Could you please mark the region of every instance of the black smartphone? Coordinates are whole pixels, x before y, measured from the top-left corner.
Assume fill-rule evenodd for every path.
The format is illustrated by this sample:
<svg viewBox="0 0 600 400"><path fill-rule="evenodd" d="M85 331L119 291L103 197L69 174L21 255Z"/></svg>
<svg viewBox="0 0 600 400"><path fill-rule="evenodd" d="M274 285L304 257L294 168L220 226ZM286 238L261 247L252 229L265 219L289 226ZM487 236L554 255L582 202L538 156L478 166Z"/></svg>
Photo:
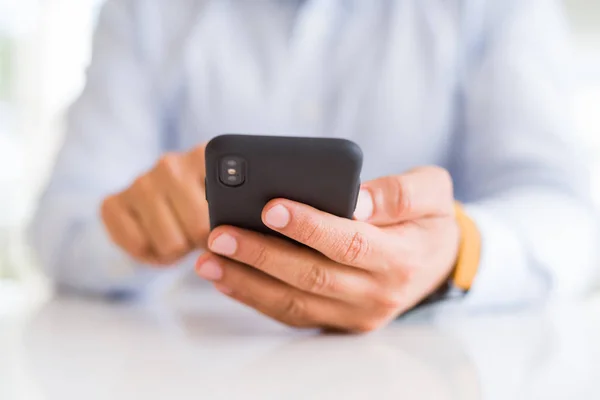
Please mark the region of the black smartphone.
<svg viewBox="0 0 600 400"><path fill-rule="evenodd" d="M352 218L358 197L363 157L360 147L353 142L345 139L240 135L227 134L216 137L208 143L205 154L206 166L206 197L208 201L211 229L224 224L269 234L274 233L263 224L261 218L262 210L269 201L276 198L285 198L306 204L339 217Z"/></svg>

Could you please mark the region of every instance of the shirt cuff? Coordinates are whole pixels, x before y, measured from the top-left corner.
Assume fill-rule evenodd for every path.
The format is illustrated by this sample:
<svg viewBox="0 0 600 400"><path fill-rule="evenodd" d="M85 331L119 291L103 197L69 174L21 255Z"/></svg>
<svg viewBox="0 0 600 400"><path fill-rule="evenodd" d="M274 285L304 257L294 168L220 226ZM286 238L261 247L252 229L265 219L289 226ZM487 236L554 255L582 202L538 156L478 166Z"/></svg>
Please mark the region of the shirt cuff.
<svg viewBox="0 0 600 400"><path fill-rule="evenodd" d="M162 269L144 265L138 263L113 244L100 221L87 223L81 232L72 232L72 240L63 260L59 276L55 277L59 286L86 292L115 297L134 295L163 293L181 274L180 268Z"/></svg>
<svg viewBox="0 0 600 400"><path fill-rule="evenodd" d="M515 231L508 226L494 210L483 205L475 204L468 204L464 206L464 210L477 227L481 238L481 247L479 267L477 273L469 291L463 300L466 307L481 308L488 308L496 306L502 306L521 305L525 302L540 298L547 288L543 273L534 271L530 266L523 245Z"/></svg>

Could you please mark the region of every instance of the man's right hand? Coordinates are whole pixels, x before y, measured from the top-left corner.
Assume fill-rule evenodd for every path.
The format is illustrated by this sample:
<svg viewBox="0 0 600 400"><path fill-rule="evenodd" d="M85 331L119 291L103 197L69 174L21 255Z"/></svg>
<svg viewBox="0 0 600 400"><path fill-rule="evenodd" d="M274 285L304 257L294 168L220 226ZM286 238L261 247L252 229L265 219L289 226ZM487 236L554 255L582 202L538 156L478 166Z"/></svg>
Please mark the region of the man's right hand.
<svg viewBox="0 0 600 400"><path fill-rule="evenodd" d="M169 265L196 249L205 248L209 231L208 206L205 197L205 144L185 153L171 153L164 155L150 171L137 178L130 187L119 193L108 197L104 200L101 210L102 219L112 240L127 253L138 261L158 265Z"/></svg>

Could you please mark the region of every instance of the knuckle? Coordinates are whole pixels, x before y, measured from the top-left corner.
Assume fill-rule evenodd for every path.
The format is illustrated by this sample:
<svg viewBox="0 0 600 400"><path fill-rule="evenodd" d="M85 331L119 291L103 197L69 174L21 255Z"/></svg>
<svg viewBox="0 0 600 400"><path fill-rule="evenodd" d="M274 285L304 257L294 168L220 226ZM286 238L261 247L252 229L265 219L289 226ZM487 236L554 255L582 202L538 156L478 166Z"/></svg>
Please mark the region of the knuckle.
<svg viewBox="0 0 600 400"><path fill-rule="evenodd" d="M252 265L260 269L261 269L266 265L267 265L269 261L269 257L268 252L265 246L261 245L260 245L258 246L257 246L252 259Z"/></svg>
<svg viewBox="0 0 600 400"><path fill-rule="evenodd" d="M157 163L156 167L166 173L170 175L177 175L178 171L178 163L179 157L174 153L166 153L161 157Z"/></svg>
<svg viewBox="0 0 600 400"><path fill-rule="evenodd" d="M403 175L391 176L385 179L384 184L377 188L374 197L380 201L385 203L386 212L392 216L399 216L410 211L411 209L410 180Z"/></svg>
<svg viewBox="0 0 600 400"><path fill-rule="evenodd" d="M392 212L396 215L401 215L406 213L410 213L412 209L412 187L410 179L404 179L400 178L398 179L392 179L392 188L391 190L393 202L392 205Z"/></svg>
<svg viewBox="0 0 600 400"><path fill-rule="evenodd" d="M441 181L447 185L445 186L451 187L453 182L453 179L450 173L447 169L439 167L435 167L437 168L437 173L439 174L440 178Z"/></svg>
<svg viewBox="0 0 600 400"><path fill-rule="evenodd" d="M376 308L385 316L395 312L403 306L402 297L398 294L391 291L379 290L371 296Z"/></svg>
<svg viewBox="0 0 600 400"><path fill-rule="evenodd" d="M423 167L422 171L441 180L442 179L449 179L450 177L449 171L442 167L434 165L431 165Z"/></svg>
<svg viewBox="0 0 600 400"><path fill-rule="evenodd" d="M198 244L204 247L206 246L209 232L208 231L208 230L203 229L201 225L199 224L193 227L189 228L189 232L190 238L195 244Z"/></svg>
<svg viewBox="0 0 600 400"><path fill-rule="evenodd" d="M319 241L322 235L322 227L320 221L305 221L299 225L298 236L299 241L306 244L315 243Z"/></svg>
<svg viewBox="0 0 600 400"><path fill-rule="evenodd" d="M125 249L129 254L136 258L144 256L149 250L149 246L148 242L142 239L132 239L127 245Z"/></svg>
<svg viewBox="0 0 600 400"><path fill-rule="evenodd" d="M104 200L102 204L101 203L100 216L102 221L109 234L114 238L123 235L119 235L119 231L121 230L121 217L119 213L119 209L118 200L112 197Z"/></svg>
<svg viewBox="0 0 600 400"><path fill-rule="evenodd" d="M311 324L306 321L302 320L297 320L287 317L289 318L278 319L279 321L292 328L298 329L302 329L306 328L311 327Z"/></svg>
<svg viewBox="0 0 600 400"><path fill-rule="evenodd" d="M301 324L306 314L306 306L304 301L297 295L291 293L283 302L283 306L281 310L281 314L277 317L283 320L292 321L296 324Z"/></svg>
<svg viewBox="0 0 600 400"><path fill-rule="evenodd" d="M385 325L385 322L379 319L375 318L363 318L355 323L353 327L352 326L352 331L359 333L368 333L373 332L379 329Z"/></svg>
<svg viewBox="0 0 600 400"><path fill-rule="evenodd" d="M106 197L103 201L100 208L102 217L106 220L107 216L111 215L116 211L118 198L114 195Z"/></svg>
<svg viewBox="0 0 600 400"><path fill-rule="evenodd" d="M370 251L370 245L368 240L363 233L359 232L355 232L346 242L342 247L341 253L339 259L345 264L351 265L356 263L368 256L368 254Z"/></svg>
<svg viewBox="0 0 600 400"><path fill-rule="evenodd" d="M453 195L453 178L448 170L440 167L435 166L430 168L432 169L432 173L436 178L437 185L442 191L444 195Z"/></svg>
<svg viewBox="0 0 600 400"><path fill-rule="evenodd" d="M454 184L452 176L448 170L444 168L437 166L429 166L423 168L423 172L428 175L430 180L432 184L437 190L440 199L454 198Z"/></svg>
<svg viewBox="0 0 600 400"><path fill-rule="evenodd" d="M408 265L403 268L401 272L399 272L399 275L404 282L413 282L418 274L419 267L418 269L415 265Z"/></svg>
<svg viewBox="0 0 600 400"><path fill-rule="evenodd" d="M205 158L205 152L206 144L202 144L194 148L187 153L188 158L191 163L195 165L203 166Z"/></svg>
<svg viewBox="0 0 600 400"><path fill-rule="evenodd" d="M420 258L413 255L411 255L409 251L405 251L401 254L405 254L402 263L395 263L386 271L389 275L390 278L396 281L404 283L408 283L414 281L415 277L422 268L418 267L424 265L424 261L420 261Z"/></svg>
<svg viewBox="0 0 600 400"><path fill-rule="evenodd" d="M146 195L153 192L154 182L149 174L144 174L135 180L132 186L132 191L137 194Z"/></svg>
<svg viewBox="0 0 600 400"><path fill-rule="evenodd" d="M161 256L170 257L180 255L186 252L188 246L186 241L182 239L179 238L175 239L171 239L162 243L160 250Z"/></svg>
<svg viewBox="0 0 600 400"><path fill-rule="evenodd" d="M299 287L303 290L315 293L323 293L331 291L335 287L333 275L326 269L316 264L312 264L307 270L300 275L299 280Z"/></svg>

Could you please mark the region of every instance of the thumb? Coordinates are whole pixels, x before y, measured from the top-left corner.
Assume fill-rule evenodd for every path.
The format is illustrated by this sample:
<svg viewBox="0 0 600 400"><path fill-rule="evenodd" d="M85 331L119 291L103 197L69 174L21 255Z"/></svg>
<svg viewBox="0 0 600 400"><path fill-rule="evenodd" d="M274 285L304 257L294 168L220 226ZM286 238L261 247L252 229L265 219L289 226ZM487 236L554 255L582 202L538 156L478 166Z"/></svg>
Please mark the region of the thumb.
<svg viewBox="0 0 600 400"><path fill-rule="evenodd" d="M452 180L450 174L444 169L437 167L420 167L399 175L388 176L364 183L361 188L355 214L355 219L380 226L392 225L407 221L430 216L451 215L454 211L454 201Z"/></svg>

